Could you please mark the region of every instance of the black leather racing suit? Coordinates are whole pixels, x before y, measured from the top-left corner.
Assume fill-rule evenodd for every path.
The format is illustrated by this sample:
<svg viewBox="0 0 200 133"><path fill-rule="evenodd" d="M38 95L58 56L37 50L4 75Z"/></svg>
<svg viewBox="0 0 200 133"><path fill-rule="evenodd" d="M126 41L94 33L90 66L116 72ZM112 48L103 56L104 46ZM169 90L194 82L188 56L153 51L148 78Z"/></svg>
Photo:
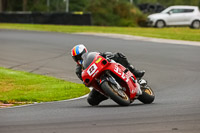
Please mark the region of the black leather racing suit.
<svg viewBox="0 0 200 133"><path fill-rule="evenodd" d="M131 65L130 64L127 59L125 55L121 53L114 53L114 54L110 52L106 52L104 53L100 53L100 55L106 58L106 57L110 59L112 59L118 63L122 64L123 66L127 68L137 77L138 71L134 69L135 68ZM103 95L99 92L94 89L93 88L89 95L87 99L88 103L93 106L97 105L104 100L109 99ZM79 65L77 65L76 68L76 74L79 78L81 81L82 79L81 75L82 71L82 67Z"/></svg>

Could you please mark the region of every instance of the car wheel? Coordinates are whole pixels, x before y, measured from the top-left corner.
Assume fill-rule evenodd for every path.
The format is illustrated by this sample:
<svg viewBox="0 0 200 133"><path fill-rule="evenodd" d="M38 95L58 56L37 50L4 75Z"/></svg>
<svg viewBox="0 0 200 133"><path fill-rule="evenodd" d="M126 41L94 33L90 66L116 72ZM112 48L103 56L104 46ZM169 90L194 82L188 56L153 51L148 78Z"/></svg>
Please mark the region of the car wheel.
<svg viewBox="0 0 200 133"><path fill-rule="evenodd" d="M155 26L158 28L162 28L165 27L165 22L163 20L159 20L157 21Z"/></svg>
<svg viewBox="0 0 200 133"><path fill-rule="evenodd" d="M200 21L196 20L192 22L191 27L192 28L196 29L200 28Z"/></svg>

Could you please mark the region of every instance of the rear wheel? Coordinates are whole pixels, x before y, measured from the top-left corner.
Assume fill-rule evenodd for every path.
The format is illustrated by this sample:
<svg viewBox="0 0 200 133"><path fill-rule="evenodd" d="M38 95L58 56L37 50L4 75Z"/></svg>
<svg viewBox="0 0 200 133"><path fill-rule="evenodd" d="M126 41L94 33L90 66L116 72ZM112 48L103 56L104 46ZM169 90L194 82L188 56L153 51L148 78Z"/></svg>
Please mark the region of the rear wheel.
<svg viewBox="0 0 200 133"><path fill-rule="evenodd" d="M117 87L111 83L110 83L106 81L101 85L101 87L104 91L111 99L117 103L122 106L128 106L130 103L130 99L124 91L122 90L117 89Z"/></svg>
<svg viewBox="0 0 200 133"><path fill-rule="evenodd" d="M200 27L200 21L196 20L194 21L193 21L190 27L195 29L199 29Z"/></svg>
<svg viewBox="0 0 200 133"><path fill-rule="evenodd" d="M155 96L153 90L148 86L146 87L141 88L142 90L142 95L138 97L138 101L139 100L145 104L149 104L153 102L155 98Z"/></svg>

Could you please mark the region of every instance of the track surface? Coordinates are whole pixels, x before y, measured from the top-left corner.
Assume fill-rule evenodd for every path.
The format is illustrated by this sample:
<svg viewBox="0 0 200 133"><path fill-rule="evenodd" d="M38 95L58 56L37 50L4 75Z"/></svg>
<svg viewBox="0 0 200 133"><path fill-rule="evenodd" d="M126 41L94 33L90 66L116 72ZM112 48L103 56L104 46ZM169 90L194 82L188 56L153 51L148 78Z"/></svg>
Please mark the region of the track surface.
<svg viewBox="0 0 200 133"><path fill-rule="evenodd" d="M134 102L130 107L120 107L110 100L105 101L96 107L91 107L87 104L86 99L82 99L74 101L68 101L37 104L23 107L0 109L0 133L75 133L79 132L84 133L93 132L100 133L105 132L114 133L118 132L129 133L199 133L200 129L200 51L200 47L196 46L191 46L167 44L118 39L114 39L103 37L98 37L86 35L79 35L55 33L3 30L0 30L0 65L9 68L58 77L64 79L80 83L74 73L74 68L75 64L70 56L70 51L73 46L78 43L86 44L87 48L91 51L99 50L103 52L108 51L115 52L120 51L124 53L128 58L137 68L146 70L145 77L154 90L156 97L154 104L146 105L142 104L138 101Z"/></svg>

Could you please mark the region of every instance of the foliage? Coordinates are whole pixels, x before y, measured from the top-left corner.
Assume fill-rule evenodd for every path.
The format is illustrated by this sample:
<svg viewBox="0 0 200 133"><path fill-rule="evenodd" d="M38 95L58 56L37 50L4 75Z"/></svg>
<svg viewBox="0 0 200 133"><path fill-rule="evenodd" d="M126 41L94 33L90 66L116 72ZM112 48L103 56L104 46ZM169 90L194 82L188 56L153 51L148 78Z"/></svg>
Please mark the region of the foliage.
<svg viewBox="0 0 200 133"><path fill-rule="evenodd" d="M65 1L61 0L49 0L49 4L48 11L51 12L65 12L66 8L66 4Z"/></svg>
<svg viewBox="0 0 200 133"><path fill-rule="evenodd" d="M22 9L22 3L23 5L22 1L14 0L8 0L9 4L7 6L6 11L21 11Z"/></svg>
<svg viewBox="0 0 200 133"><path fill-rule="evenodd" d="M35 1L31 0L26 0L27 2L26 7L26 11L38 11L36 12L43 11L47 11L47 9L46 0L33 0ZM25 1L21 0L8 0L7 2L7 6L6 11L22 11L23 9L23 2Z"/></svg>
<svg viewBox="0 0 200 133"><path fill-rule="evenodd" d="M23 6L27 7L26 8L25 12L26 11L39 12L55 11L53 12L64 12L66 7L65 1L61 0L49 0L49 7L48 4L47 0L26 0L26 4L24 6L23 4L24 0L8 0L7 2L7 6L6 11L21 11L23 10Z"/></svg>
<svg viewBox="0 0 200 133"><path fill-rule="evenodd" d="M70 12L81 11L86 12L90 12L92 15L93 24L95 25L116 26L137 26L139 22L145 20L143 15L142 14L137 8L130 4L129 0L78 0L69 0L69 10ZM24 11L41 12L65 12L66 8L66 1L62 0L8 0L8 6L7 11L22 11L24 8Z"/></svg>
<svg viewBox="0 0 200 133"><path fill-rule="evenodd" d="M76 11L84 11L88 4L89 4L90 0L69 0L69 11L73 12Z"/></svg>
<svg viewBox="0 0 200 133"><path fill-rule="evenodd" d="M46 0L42 0L38 1L39 0L34 1L30 0L32 1L28 0L27 1L27 10L35 12L46 11L48 10L48 8L46 4Z"/></svg>
<svg viewBox="0 0 200 133"><path fill-rule="evenodd" d="M69 0L69 11L72 12L78 11L89 12L92 14L92 18L93 22L94 25L109 26L132 26L145 25L145 21L146 19L144 15L139 11L137 7L131 4L130 5L130 0ZM66 0L13 0L7 0L7 11L22 11L23 7L23 3L26 1L27 2L26 7L26 11L41 12L65 12L66 10ZM200 6L200 0L133 0L134 5L145 3L152 3L154 4L159 3L164 6L167 7L173 5L191 5ZM49 7L48 5L47 1L49 1Z"/></svg>
<svg viewBox="0 0 200 133"><path fill-rule="evenodd" d="M66 10L66 0L25 0L26 2L25 7L26 5L26 9L25 11L42 12L48 12L46 11L53 12L65 12ZM74 11L84 11L85 7L88 5L89 1L90 0L69 0L69 11L73 12ZM7 6L6 11L22 11L24 6L23 4L24 0L8 0L7 2Z"/></svg>
<svg viewBox="0 0 200 133"><path fill-rule="evenodd" d="M200 8L200 0L137 0L138 5L139 4L144 3L160 3L162 5L167 7L173 5L188 5L199 6Z"/></svg>
<svg viewBox="0 0 200 133"><path fill-rule="evenodd" d="M110 0L109 2L106 0L96 0L92 2L89 3L91 4L87 7L86 11L88 11L92 13L93 23L94 25L109 26L136 26L140 20L144 18L143 14L135 7L129 3L123 0Z"/></svg>

